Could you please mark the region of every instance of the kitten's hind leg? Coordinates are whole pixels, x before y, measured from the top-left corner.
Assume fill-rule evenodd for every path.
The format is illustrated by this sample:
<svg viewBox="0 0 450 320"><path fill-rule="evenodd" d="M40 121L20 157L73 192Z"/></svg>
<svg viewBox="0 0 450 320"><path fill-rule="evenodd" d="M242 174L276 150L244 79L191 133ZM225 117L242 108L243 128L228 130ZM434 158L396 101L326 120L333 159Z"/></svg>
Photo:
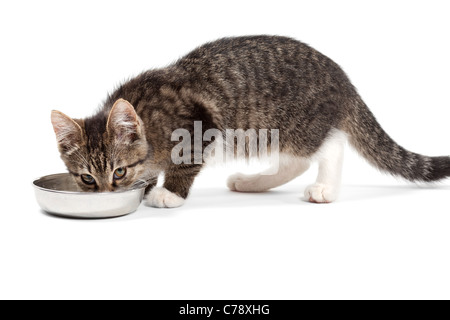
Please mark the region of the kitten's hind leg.
<svg viewBox="0 0 450 320"><path fill-rule="evenodd" d="M306 171L310 165L310 161L303 158L297 158L293 156L284 156L280 158L278 169L272 168L260 174L248 175L237 173L228 178L227 183L228 188L233 191L246 192L263 192L282 185L294 179Z"/></svg>
<svg viewBox="0 0 450 320"><path fill-rule="evenodd" d="M346 139L346 134L338 130L333 130L327 140L323 144L313 158L319 159L319 171L316 183L307 187L305 191L305 198L311 202L316 203L327 203L335 201L337 199L340 189L344 147Z"/></svg>

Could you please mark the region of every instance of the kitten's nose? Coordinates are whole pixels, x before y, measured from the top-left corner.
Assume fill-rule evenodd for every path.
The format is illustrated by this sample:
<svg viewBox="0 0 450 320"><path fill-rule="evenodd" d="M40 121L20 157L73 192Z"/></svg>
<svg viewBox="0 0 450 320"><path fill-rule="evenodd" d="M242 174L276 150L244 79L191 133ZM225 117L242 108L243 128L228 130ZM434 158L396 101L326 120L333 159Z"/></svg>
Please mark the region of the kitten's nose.
<svg viewBox="0 0 450 320"><path fill-rule="evenodd" d="M115 188L112 185L108 184L102 184L99 189L100 192L113 192Z"/></svg>

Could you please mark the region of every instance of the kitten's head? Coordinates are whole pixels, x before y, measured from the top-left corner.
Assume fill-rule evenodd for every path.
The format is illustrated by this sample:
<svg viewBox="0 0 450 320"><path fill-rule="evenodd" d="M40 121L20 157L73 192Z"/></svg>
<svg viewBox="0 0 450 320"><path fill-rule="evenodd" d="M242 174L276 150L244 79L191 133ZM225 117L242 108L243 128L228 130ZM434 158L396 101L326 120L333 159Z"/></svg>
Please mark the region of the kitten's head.
<svg viewBox="0 0 450 320"><path fill-rule="evenodd" d="M95 116L83 120L73 119L58 111L52 111L51 118L62 159L82 190L87 191L114 191L128 189L142 182L145 176L145 169L144 162L148 160L149 151L145 136L143 123L130 103L120 98L114 105L109 113L100 113Z"/></svg>

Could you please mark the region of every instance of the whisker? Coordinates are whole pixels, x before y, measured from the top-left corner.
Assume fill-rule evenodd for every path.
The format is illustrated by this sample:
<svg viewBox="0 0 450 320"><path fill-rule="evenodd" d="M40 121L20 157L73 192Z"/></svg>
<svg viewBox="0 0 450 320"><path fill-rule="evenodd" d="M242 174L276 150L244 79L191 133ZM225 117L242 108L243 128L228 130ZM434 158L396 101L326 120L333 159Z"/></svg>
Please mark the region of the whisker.
<svg viewBox="0 0 450 320"><path fill-rule="evenodd" d="M137 181L132 184L131 188L138 188L145 187L149 184L150 180L147 181L142 179L138 179Z"/></svg>

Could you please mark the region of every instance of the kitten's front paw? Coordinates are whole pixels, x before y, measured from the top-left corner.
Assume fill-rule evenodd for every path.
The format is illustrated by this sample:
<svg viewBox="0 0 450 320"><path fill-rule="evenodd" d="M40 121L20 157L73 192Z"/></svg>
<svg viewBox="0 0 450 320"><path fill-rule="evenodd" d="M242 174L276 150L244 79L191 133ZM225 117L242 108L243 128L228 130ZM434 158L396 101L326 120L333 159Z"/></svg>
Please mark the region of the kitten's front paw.
<svg viewBox="0 0 450 320"><path fill-rule="evenodd" d="M154 187L150 192L145 199L145 204L148 206L160 208L174 208L182 206L184 203L185 199L169 191L163 187Z"/></svg>
<svg viewBox="0 0 450 320"><path fill-rule="evenodd" d="M328 203L332 202L336 200L338 196L338 190L335 188L331 186L319 183L315 183L315 184L308 186L305 191L305 197L309 202L316 203Z"/></svg>

